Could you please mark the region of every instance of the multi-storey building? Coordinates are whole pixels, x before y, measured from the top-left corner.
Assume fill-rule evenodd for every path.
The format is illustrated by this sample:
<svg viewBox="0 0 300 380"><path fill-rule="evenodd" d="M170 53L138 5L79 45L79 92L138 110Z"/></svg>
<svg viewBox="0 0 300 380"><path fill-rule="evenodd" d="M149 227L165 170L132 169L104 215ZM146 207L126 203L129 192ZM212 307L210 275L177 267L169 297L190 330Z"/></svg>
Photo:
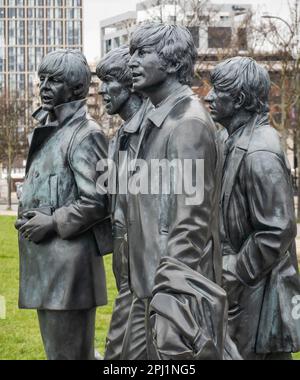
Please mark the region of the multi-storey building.
<svg viewBox="0 0 300 380"><path fill-rule="evenodd" d="M37 68L43 56L52 50L66 47L79 49L83 49L82 26L82 4L83 0L0 0L0 91L4 91L7 94L15 94L22 97L30 98L34 90L34 78L36 74Z"/></svg>
<svg viewBox="0 0 300 380"><path fill-rule="evenodd" d="M31 111L37 105L34 96L36 91L37 79L36 74L38 66L43 56L49 52L61 48L83 49L83 0L0 0L0 93L6 97L21 98L28 102L28 108L24 115L24 119L19 121L19 128L24 137L23 150L14 161L12 175L13 182L22 181L25 173L25 163L27 134L32 126ZM7 175L7 163L4 158L3 168L0 172L0 198L7 191L3 191L3 183ZM14 185L11 191L15 191Z"/></svg>
<svg viewBox="0 0 300 380"><path fill-rule="evenodd" d="M215 3L209 0L196 2L187 0L144 0L136 4L136 10L124 13L101 21L100 25L101 53L102 56L112 49L128 42L131 33L137 25L144 22L151 21L182 24L187 26L190 30L200 54L212 54L218 49L224 49L236 44L240 51L247 50L247 33L244 20L245 21L252 8L250 4L229 4Z"/></svg>

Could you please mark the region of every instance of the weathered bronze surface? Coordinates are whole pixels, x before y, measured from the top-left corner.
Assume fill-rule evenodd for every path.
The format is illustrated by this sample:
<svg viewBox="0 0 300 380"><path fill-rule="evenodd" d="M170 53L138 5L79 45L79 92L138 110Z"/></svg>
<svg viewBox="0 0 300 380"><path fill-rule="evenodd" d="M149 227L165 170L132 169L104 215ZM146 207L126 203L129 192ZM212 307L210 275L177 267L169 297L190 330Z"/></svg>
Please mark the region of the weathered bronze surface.
<svg viewBox="0 0 300 380"><path fill-rule="evenodd" d="M268 101L270 81L267 71L250 58L235 57L219 64L214 68L211 74L212 89L206 99L210 107L213 119L226 127L221 133L221 138L224 143L224 162L222 182L220 222L220 230L223 261L223 285L228 295L229 307L229 332L243 359L287 359L291 357L290 353L300 351L300 320L293 318L293 297L300 292L298 269L295 247L296 225L294 213L293 193L290 167L286 156L281 147L278 132L268 124Z"/></svg>
<svg viewBox="0 0 300 380"><path fill-rule="evenodd" d="M19 206L19 219L16 224L19 231L20 269L20 289L19 308L37 309L46 354L49 359L92 359L94 355L94 331L95 307L106 304L106 282L102 256L110 247L98 246L94 234L94 228L101 233L101 223L108 215L108 203L106 195L101 195L97 192L96 183L99 174L96 169L98 161L107 157L107 142L95 121L87 118L86 101L91 75L85 57L79 51L61 50L46 55L39 66L40 92L42 107L33 114L41 123L35 129L32 137L27 163L25 180Z"/></svg>

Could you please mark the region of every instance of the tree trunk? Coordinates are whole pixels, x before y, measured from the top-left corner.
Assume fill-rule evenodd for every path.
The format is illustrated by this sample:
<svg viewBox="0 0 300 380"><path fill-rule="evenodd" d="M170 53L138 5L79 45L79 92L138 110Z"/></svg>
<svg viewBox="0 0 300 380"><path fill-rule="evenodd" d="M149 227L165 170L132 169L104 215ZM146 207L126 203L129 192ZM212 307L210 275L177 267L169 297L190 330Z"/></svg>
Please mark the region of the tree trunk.
<svg viewBox="0 0 300 380"><path fill-rule="evenodd" d="M12 209L11 190L11 172L10 174L8 169L7 180L8 189L7 194L7 210L11 210Z"/></svg>
<svg viewBox="0 0 300 380"><path fill-rule="evenodd" d="M11 152L11 148L9 145L8 152L8 159L7 178L7 183L8 187L7 198L7 210L11 210L12 208L11 190L12 184L11 178L12 170L12 161Z"/></svg>
<svg viewBox="0 0 300 380"><path fill-rule="evenodd" d="M295 107L296 111L296 126L295 124L296 131L295 136L296 134L296 143L294 147L294 150L296 147L297 167L294 174L297 175L297 179L296 183L297 189L297 222L300 222L300 119L299 121L300 113L300 73L298 71L296 77L296 95L298 95L298 99ZM299 70L298 65L297 66L297 71L298 69Z"/></svg>

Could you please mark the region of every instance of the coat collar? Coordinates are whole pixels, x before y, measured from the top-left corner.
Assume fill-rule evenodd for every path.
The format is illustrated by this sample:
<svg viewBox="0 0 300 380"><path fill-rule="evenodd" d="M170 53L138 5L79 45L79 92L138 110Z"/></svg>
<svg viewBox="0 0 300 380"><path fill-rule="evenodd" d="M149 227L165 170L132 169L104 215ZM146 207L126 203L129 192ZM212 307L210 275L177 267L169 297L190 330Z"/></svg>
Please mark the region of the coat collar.
<svg viewBox="0 0 300 380"><path fill-rule="evenodd" d="M184 85L180 90L175 93L172 94L165 99L165 100L152 110L149 113L147 118L157 127L160 128L168 115L178 102L182 100L184 98L190 96L194 94L190 87L186 85Z"/></svg>
<svg viewBox="0 0 300 380"><path fill-rule="evenodd" d="M264 115L254 114L247 123L243 125L235 131L232 135L227 138L226 143L231 146L232 149L236 147L237 147L243 150L248 150L253 130L255 128L268 124L268 115Z"/></svg>
<svg viewBox="0 0 300 380"><path fill-rule="evenodd" d="M143 103L139 109L129 121L124 123L123 127L123 131L127 133L136 133L140 128L145 116L153 107L149 99L145 99Z"/></svg>
<svg viewBox="0 0 300 380"><path fill-rule="evenodd" d="M227 163L223 168L223 179L222 190L223 208L224 216L226 217L230 199L235 182L235 180L239 172L240 167L243 160L248 151L254 130L259 127L268 123L268 118L269 117L255 114L247 123L238 130L236 134L231 135L231 138L233 138L233 143L230 148L228 154L231 156L227 158ZM227 144L229 139L227 139L226 142Z"/></svg>
<svg viewBox="0 0 300 380"><path fill-rule="evenodd" d="M55 112L57 119L55 122L47 123L48 116L48 112L45 112L41 107L33 113L33 117L40 122L39 126L35 128L32 134L29 138L30 143L26 166L26 174L30 167L32 160L33 156L37 150L39 150L43 143L59 130L62 127L69 126L74 120L85 116L87 112L86 109L86 100L80 100L60 105L54 109L54 113Z"/></svg>
<svg viewBox="0 0 300 380"><path fill-rule="evenodd" d="M31 116L36 119L41 125L50 126L61 126L65 124L73 119L78 117L83 116L87 113L86 106L86 99L81 99L83 100L79 100L62 104L54 108L54 112L57 119L55 122L48 123L48 115L49 115L48 111L43 110L40 106Z"/></svg>

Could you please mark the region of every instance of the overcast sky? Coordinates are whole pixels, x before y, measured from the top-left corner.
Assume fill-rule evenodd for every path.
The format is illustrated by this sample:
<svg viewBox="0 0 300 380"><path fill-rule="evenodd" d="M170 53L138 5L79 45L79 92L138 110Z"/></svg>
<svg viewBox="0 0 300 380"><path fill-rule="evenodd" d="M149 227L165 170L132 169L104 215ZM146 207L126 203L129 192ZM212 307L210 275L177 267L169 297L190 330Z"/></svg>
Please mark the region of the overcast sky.
<svg viewBox="0 0 300 380"><path fill-rule="evenodd" d="M114 16L120 13L126 12L131 10L135 10L135 6L140 0L84 0L84 43L85 53L89 62L91 62L98 59L100 55L100 27L99 25L101 20ZM267 12L274 15L279 15L282 17L287 17L288 13L288 0L239 0L235 1L233 0L212 0L213 3L221 3L252 4L254 9L263 12Z"/></svg>

